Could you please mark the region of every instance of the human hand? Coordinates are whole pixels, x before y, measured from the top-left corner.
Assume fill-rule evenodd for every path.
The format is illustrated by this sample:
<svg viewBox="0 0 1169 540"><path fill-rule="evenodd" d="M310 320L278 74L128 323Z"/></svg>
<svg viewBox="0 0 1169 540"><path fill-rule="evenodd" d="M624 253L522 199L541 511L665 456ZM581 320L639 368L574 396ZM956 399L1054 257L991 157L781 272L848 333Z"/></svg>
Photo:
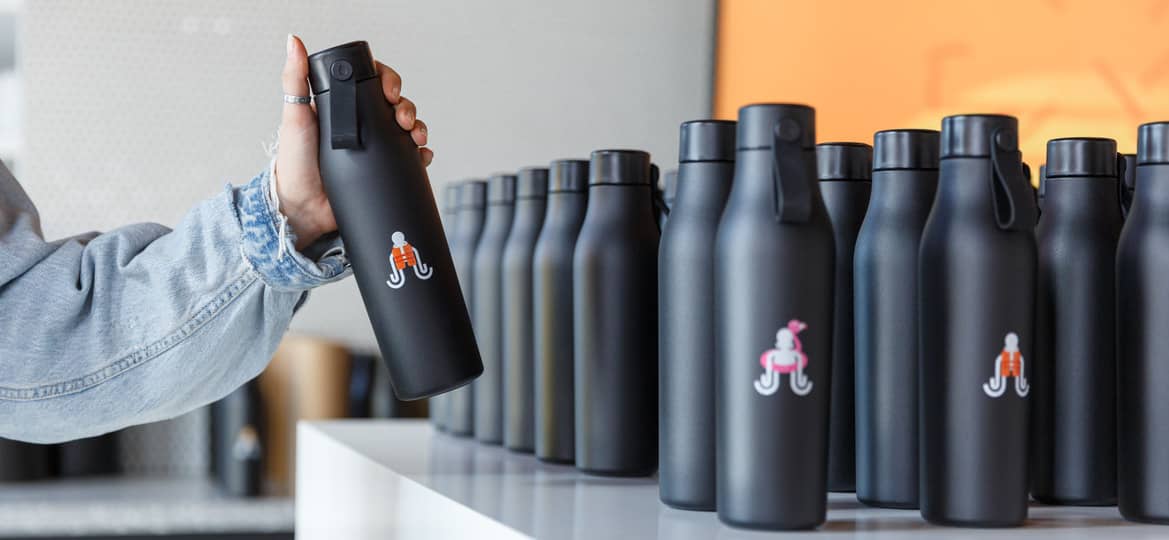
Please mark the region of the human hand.
<svg viewBox="0 0 1169 540"><path fill-rule="evenodd" d="M296 248L299 250L309 245L322 235L337 230L337 224L321 180L318 157L318 129L315 105L285 103L278 135L279 142L276 161L277 183L276 188L282 211L297 236ZM423 121L416 119L416 104L401 95L402 78L392 69L377 61L376 66L386 100L395 106L396 119L401 127L409 132L419 148L423 165L428 166L433 159L433 151L424 147L427 142L427 127ZM309 96L307 51L299 37L289 34L286 47L286 61L282 74L283 92L288 95Z"/></svg>

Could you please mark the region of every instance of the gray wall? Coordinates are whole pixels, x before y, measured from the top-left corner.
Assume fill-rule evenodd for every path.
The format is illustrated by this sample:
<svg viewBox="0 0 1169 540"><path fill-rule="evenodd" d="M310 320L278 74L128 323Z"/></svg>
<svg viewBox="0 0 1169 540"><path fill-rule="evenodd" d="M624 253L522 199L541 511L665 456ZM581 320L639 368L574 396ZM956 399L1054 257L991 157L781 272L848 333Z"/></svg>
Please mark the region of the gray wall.
<svg viewBox="0 0 1169 540"><path fill-rule="evenodd" d="M438 193L446 182L566 157L583 157L599 146L648 149L666 169L675 163L678 123L709 115L715 0L474 1L410 0L337 2L204 0L199 2L110 0L91 3L43 0L26 3L21 62L25 86L24 151L16 173L41 209L46 235L58 237L140 221L175 222L195 201L210 196L229 182L245 182L267 164L262 143L271 140L279 119L284 38L289 31L301 35L311 51L354 39L367 39L380 59L396 68L405 78L404 94L417 101L437 157L429 172ZM367 348L373 341L352 279L318 290L292 323L295 329Z"/></svg>

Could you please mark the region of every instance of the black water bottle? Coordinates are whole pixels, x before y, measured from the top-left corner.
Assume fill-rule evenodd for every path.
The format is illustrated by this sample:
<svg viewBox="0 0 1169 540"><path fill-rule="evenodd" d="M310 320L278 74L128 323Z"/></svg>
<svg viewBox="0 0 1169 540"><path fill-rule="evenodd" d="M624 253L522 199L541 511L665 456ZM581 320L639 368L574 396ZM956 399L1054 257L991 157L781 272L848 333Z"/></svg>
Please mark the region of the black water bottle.
<svg viewBox="0 0 1169 540"><path fill-rule="evenodd" d="M1116 500L1116 415L1115 264L1117 243L1123 223L1119 192L1117 143L1111 139L1071 138L1048 141L1047 151L1045 207L1036 232L1038 245L1037 314L1035 351L1038 361L1029 365L1033 367L1031 493L1036 500L1049 504L1112 505Z"/></svg>
<svg viewBox="0 0 1169 540"><path fill-rule="evenodd" d="M502 254L503 357L504 389L504 446L510 450L533 453L535 444L534 332L535 322L533 316L533 251L546 214L549 169L541 167L524 168L518 171L514 220Z"/></svg>
<svg viewBox="0 0 1169 540"><path fill-rule="evenodd" d="M829 434L828 473L828 490L835 492L855 492L856 458L854 372L853 257L857 236L865 216L871 192L872 149L869 145L860 143L823 143L816 146L818 174L822 196L833 228L836 253L835 266L832 377Z"/></svg>
<svg viewBox="0 0 1169 540"><path fill-rule="evenodd" d="M1136 154L1122 154L1123 162L1123 170L1121 171L1120 198L1123 214L1126 219L1132 205L1135 193L1135 184L1137 164L1137 158Z"/></svg>
<svg viewBox="0 0 1169 540"><path fill-rule="evenodd" d="M476 439L484 443L499 444L503 442L504 421L503 412L504 359L503 343L504 317L502 291L502 267L503 251L514 220L517 176L510 174L499 174L489 178L487 186L487 212L480 239L475 251L473 267L473 302L475 327L485 368L484 374L472 387L474 403L473 430Z"/></svg>
<svg viewBox="0 0 1169 540"><path fill-rule="evenodd" d="M831 383L834 270L835 251L832 227L822 199L816 168L814 109L803 105L761 104L740 108L733 185L717 231L715 250L716 419L717 507L720 520L731 525L764 529L807 529L823 523L826 515L829 394Z"/></svg>
<svg viewBox="0 0 1169 540"><path fill-rule="evenodd" d="M457 196L455 227L451 251L460 287L470 309L474 310L474 270L475 254L484 229L487 212L487 182L480 180L470 180L460 184ZM457 389L444 396L444 427L459 436L467 436L471 434L474 423L474 390L477 385L471 384Z"/></svg>
<svg viewBox="0 0 1169 540"><path fill-rule="evenodd" d="M37 480L49 477L53 474L56 447L52 445L35 444L5 439L0 439L0 482L27 481Z"/></svg>
<svg viewBox="0 0 1169 540"><path fill-rule="evenodd" d="M920 362L921 514L932 523L961 526L1020 526L1027 516L1029 396L1035 358L1033 354L1036 253L1034 231L1036 211L1034 194L1023 173L1016 118L997 115L946 116L942 124L939 188L921 239L919 269Z"/></svg>
<svg viewBox="0 0 1169 540"><path fill-rule="evenodd" d="M261 494L263 465L262 460L262 442L264 438L261 397L258 382L253 380L243 385L211 406L213 431L212 440L216 476L221 487L228 493L235 496L257 496Z"/></svg>
<svg viewBox="0 0 1169 540"><path fill-rule="evenodd" d="M1142 125L1139 130L1135 189L1133 205L1122 231L1117 251L1118 425L1118 505L1122 517L1134 521L1169 524L1169 435L1169 364L1164 357L1169 347L1169 297L1165 292L1169 287L1169 193L1169 121Z"/></svg>
<svg viewBox="0 0 1169 540"><path fill-rule="evenodd" d="M589 162L585 160L559 160L551 163L546 213L533 256L533 317L535 322L534 355L536 394L536 428L535 453L538 459L552 462L573 463L575 454L575 425L573 335L573 289L572 268L575 245L586 212Z"/></svg>
<svg viewBox="0 0 1169 540"><path fill-rule="evenodd" d="M456 235L458 211L458 196L461 184L457 182L448 185L445 189L441 203L444 232L448 240L448 244L453 258L457 248L458 239ZM450 396L446 394L433 396L429 400L429 415L432 425L440 431L445 431L448 414ZM466 290L463 291L464 298L470 300Z"/></svg>
<svg viewBox="0 0 1169 540"><path fill-rule="evenodd" d="M360 41L337 46L309 56L309 79L315 97L320 133L319 159L322 179L350 259L356 280L397 396L407 400L425 398L465 385L482 373L483 367L431 188L417 148L410 135L397 124L393 106L386 101L367 42Z"/></svg>
<svg viewBox="0 0 1169 540"><path fill-rule="evenodd" d="M641 476L653 474L657 465L657 261L659 233L652 190L658 176L648 153L634 150L597 150L591 155L588 205L574 251L573 276L574 343L576 419L575 448L576 467L585 472L606 475Z"/></svg>
<svg viewBox="0 0 1169 540"><path fill-rule="evenodd" d="M112 475L119 472L118 461L119 446L116 432L73 441L60 444L57 449L58 464L57 471L60 476L65 477L104 475Z"/></svg>
<svg viewBox="0 0 1169 540"><path fill-rule="evenodd" d="M881 131L875 134L871 197L854 249L854 324L855 332L856 490L859 501L872 506L899 508L918 508L918 320L916 315L918 290L918 251L923 230L936 192L939 161L939 131L910 129Z"/></svg>
<svg viewBox="0 0 1169 540"><path fill-rule="evenodd" d="M735 142L735 123L730 121L701 120L682 123L680 136L679 163L676 182L677 196L671 207L670 226L663 231L658 261L659 283L659 438L659 486L661 501L673 507L697 510L715 510L715 344L713 315L715 258L713 253L719 220L729 192L734 172Z"/></svg>

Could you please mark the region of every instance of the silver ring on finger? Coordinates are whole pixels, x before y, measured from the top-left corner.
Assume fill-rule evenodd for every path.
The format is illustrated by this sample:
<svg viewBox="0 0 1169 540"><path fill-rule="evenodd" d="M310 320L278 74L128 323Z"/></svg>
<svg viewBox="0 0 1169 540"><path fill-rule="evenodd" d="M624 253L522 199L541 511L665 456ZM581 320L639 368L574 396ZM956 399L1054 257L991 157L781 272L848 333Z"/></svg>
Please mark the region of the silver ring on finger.
<svg viewBox="0 0 1169 540"><path fill-rule="evenodd" d="M312 102L312 98L309 96L299 96L287 94L284 94L283 99L284 103L293 104L303 105L307 105Z"/></svg>

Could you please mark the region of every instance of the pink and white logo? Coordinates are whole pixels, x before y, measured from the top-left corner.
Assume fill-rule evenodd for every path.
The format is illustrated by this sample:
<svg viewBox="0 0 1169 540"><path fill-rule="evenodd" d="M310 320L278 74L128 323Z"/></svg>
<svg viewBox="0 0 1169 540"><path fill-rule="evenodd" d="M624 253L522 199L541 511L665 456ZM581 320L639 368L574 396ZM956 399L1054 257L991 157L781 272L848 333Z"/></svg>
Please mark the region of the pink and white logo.
<svg viewBox="0 0 1169 540"><path fill-rule="evenodd" d="M793 319L776 333L775 348L763 352L759 361L765 371L754 384L755 391L764 396L772 395L779 390L781 375L788 374L791 391L798 396L809 395L814 385L804 372L809 360L803 349L797 334L807 328L807 324L797 319Z"/></svg>

